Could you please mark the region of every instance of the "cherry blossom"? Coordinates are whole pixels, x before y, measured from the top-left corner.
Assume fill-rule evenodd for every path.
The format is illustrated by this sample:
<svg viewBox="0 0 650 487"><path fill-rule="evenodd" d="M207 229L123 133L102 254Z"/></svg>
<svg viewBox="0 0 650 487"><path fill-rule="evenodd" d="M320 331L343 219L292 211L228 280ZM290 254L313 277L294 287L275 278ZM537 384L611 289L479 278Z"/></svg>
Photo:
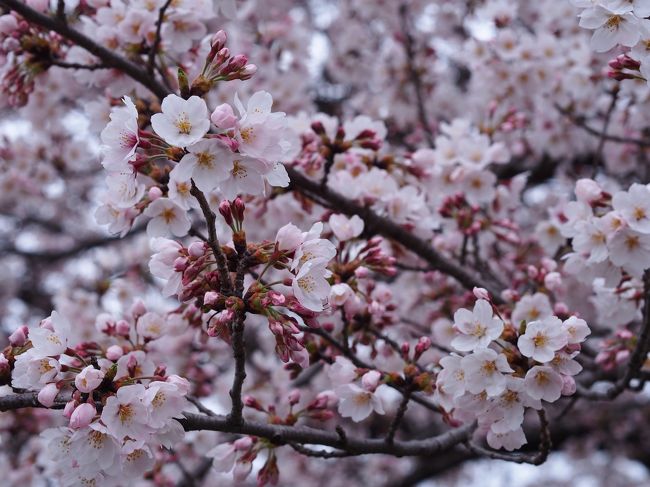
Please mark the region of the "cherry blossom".
<svg viewBox="0 0 650 487"><path fill-rule="evenodd" d="M451 345L458 350L463 351L470 351L482 348L486 348L491 342L499 337L503 330L503 322L498 318L493 316L492 306L485 300L481 299L476 301L473 312L463 309L459 309L454 315L454 321L455 325L461 334L452 341Z"/></svg>
<svg viewBox="0 0 650 487"><path fill-rule="evenodd" d="M176 95L171 94L164 99L161 105L162 113L156 113L151 118L151 123L154 131L167 143L181 147L185 147L197 142L208 132L210 125L206 103L201 98L193 96L186 100Z"/></svg>

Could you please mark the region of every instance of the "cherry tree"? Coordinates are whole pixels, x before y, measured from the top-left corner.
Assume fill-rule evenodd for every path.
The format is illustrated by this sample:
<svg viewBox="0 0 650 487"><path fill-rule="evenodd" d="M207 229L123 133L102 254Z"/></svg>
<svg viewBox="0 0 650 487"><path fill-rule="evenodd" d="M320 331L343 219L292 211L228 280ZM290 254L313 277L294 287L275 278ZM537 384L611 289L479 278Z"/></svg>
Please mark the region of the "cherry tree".
<svg viewBox="0 0 650 487"><path fill-rule="evenodd" d="M646 381L650 372L650 118L650 6L647 1L593 0L510 2L503 0L304 0L0 0L0 134L0 248L3 351L0 355L0 457L9 485L368 485L410 485L483 460L542 465L555 450L574 456L597 449L648 465Z"/></svg>

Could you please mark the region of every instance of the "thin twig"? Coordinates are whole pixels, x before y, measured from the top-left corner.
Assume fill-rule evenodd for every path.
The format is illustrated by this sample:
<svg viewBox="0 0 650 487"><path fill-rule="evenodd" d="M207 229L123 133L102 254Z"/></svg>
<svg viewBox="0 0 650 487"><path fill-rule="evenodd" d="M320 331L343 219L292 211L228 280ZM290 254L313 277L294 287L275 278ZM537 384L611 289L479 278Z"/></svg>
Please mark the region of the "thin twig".
<svg viewBox="0 0 650 487"><path fill-rule="evenodd" d="M198 189L193 180L190 192L197 200L206 221L208 232L208 243L216 259L222 292L227 295L232 289L232 284L230 278L226 259L224 254L221 249L216 229L216 215L212 210L205 196L202 191Z"/></svg>
<svg viewBox="0 0 650 487"><path fill-rule="evenodd" d="M170 92L163 86L143 68L95 42L95 41L61 21L38 12L19 0L0 0L0 5L19 14L29 22L55 32L77 45L83 48L101 60L107 67L117 69L149 89L161 100Z"/></svg>
<svg viewBox="0 0 650 487"><path fill-rule="evenodd" d="M408 3L403 3L399 9L401 31L404 38L404 44L407 60L407 67L409 72L409 76L415 92L417 107L418 118L424 132L427 142L430 147L434 147L435 143L431 132L431 128L426 111L423 90L422 80L416 66L416 56L414 46L415 42L410 30L408 15Z"/></svg>
<svg viewBox="0 0 650 487"><path fill-rule="evenodd" d="M153 77L155 68L155 58L159 47L161 43L161 33L162 25L164 21L164 16L168 8L171 4L173 0L167 0L162 6L159 10L158 17L156 23L156 27L155 38L153 43L150 49L148 58L147 69L148 74Z"/></svg>

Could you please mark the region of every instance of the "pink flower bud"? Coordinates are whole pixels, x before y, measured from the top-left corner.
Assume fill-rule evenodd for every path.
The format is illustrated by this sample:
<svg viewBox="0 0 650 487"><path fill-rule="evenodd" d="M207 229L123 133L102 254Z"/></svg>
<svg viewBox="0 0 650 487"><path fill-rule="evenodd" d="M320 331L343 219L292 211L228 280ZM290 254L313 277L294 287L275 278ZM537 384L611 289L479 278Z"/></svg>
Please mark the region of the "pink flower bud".
<svg viewBox="0 0 650 487"><path fill-rule="evenodd" d="M183 256L179 256L174 260L173 265L174 271L178 272L182 272L186 270L188 266L188 262L187 258Z"/></svg>
<svg viewBox="0 0 650 487"><path fill-rule="evenodd" d="M537 268L531 265L529 265L527 269L527 274L529 278L533 279L537 278L537 277L539 273Z"/></svg>
<svg viewBox="0 0 650 487"><path fill-rule="evenodd" d="M91 364L83 369L75 378L75 386L81 393L89 393L96 389L100 385L104 378L104 372L94 368Z"/></svg>
<svg viewBox="0 0 650 487"><path fill-rule="evenodd" d="M217 106L211 115L210 119L215 126L221 129L227 129L235 127L237 123L237 119L232 108L229 104L222 104Z"/></svg>
<svg viewBox="0 0 650 487"><path fill-rule="evenodd" d="M63 414L65 418L70 418L75 408L78 403L74 400L69 400L66 404L63 410Z"/></svg>
<svg viewBox="0 0 650 487"><path fill-rule="evenodd" d="M51 331L54 332L54 330L52 322L51 317L48 317L40 321L39 326L41 328L43 328Z"/></svg>
<svg viewBox="0 0 650 487"><path fill-rule="evenodd" d="M617 364L622 364L628 361L630 355L630 351L628 350L621 350L616 353L615 360Z"/></svg>
<svg viewBox="0 0 650 487"><path fill-rule="evenodd" d="M378 385L381 378L381 373L375 370L372 370L363 375L361 380L363 388L369 391L374 392Z"/></svg>
<svg viewBox="0 0 650 487"><path fill-rule="evenodd" d="M217 303L221 296L221 294L215 291L208 291L204 296L204 304L208 306L211 306Z"/></svg>
<svg viewBox="0 0 650 487"><path fill-rule="evenodd" d="M251 438L247 436L245 436L233 442L233 445L236 451L245 451L249 450L252 446L253 442Z"/></svg>
<svg viewBox="0 0 650 487"><path fill-rule="evenodd" d="M598 200L602 193L602 189L595 180L583 178L577 181L575 188L575 192L577 200L585 203L590 204L594 201Z"/></svg>
<svg viewBox="0 0 650 487"><path fill-rule="evenodd" d="M490 296L488 291L484 288L475 287L474 286L473 291L474 296L478 299L483 299L489 301L490 301Z"/></svg>
<svg viewBox="0 0 650 487"><path fill-rule="evenodd" d="M562 382L563 382L561 391L562 395L567 396L573 395L576 391L576 384L574 378L570 376L562 375Z"/></svg>
<svg viewBox="0 0 650 487"><path fill-rule="evenodd" d="M561 275L557 272L550 272L545 276L544 280L544 284L548 289L552 291L556 290L560 288L562 284L562 279Z"/></svg>
<svg viewBox="0 0 650 487"><path fill-rule="evenodd" d="M70 422L69 426L74 429L79 429L83 428L87 426L91 423L94 418L96 414L96 410L93 404L87 403L83 403L75 409L70 418Z"/></svg>
<svg viewBox="0 0 650 487"><path fill-rule="evenodd" d="M106 356L108 360L114 361L118 360L124 353L122 348L118 345L111 345L106 351Z"/></svg>
<svg viewBox="0 0 650 487"><path fill-rule="evenodd" d="M116 324L116 331L119 335L124 336L129 336L131 327L130 323L125 320L119 320Z"/></svg>
<svg viewBox="0 0 650 487"><path fill-rule="evenodd" d="M370 275L370 271L365 267L361 266L354 271L356 277L361 279L366 278Z"/></svg>
<svg viewBox="0 0 650 487"><path fill-rule="evenodd" d="M20 347L24 346L27 340L28 334L28 327L24 325L17 329L10 335L8 339L11 345L15 347Z"/></svg>
<svg viewBox="0 0 650 487"><path fill-rule="evenodd" d="M230 72L237 71L243 68L247 64L248 60L247 56L243 54L238 54L232 58L229 62L226 69Z"/></svg>
<svg viewBox="0 0 650 487"><path fill-rule="evenodd" d="M163 195L162 191L159 187L155 186L154 186L149 189L148 194L148 198L152 201L154 201L159 198Z"/></svg>
<svg viewBox="0 0 650 487"><path fill-rule="evenodd" d="M430 348L432 343L430 338L428 337L421 337L418 341L415 348L416 354L420 355Z"/></svg>
<svg viewBox="0 0 650 487"><path fill-rule="evenodd" d="M187 395L190 391L191 386L188 380L175 374L171 374L166 378L166 382L173 384L177 387L178 391L183 395Z"/></svg>
<svg viewBox="0 0 650 487"><path fill-rule="evenodd" d="M132 305L130 310L131 314L134 318L137 318L143 315L147 312L147 309L144 303L141 299L136 299Z"/></svg>
<svg viewBox="0 0 650 487"><path fill-rule="evenodd" d="M48 408L52 407L54 403L56 397L59 391L59 389L55 383L49 383L44 386L38 394L38 401L44 406Z"/></svg>
<svg viewBox="0 0 650 487"><path fill-rule="evenodd" d="M557 315L568 315L569 313L569 309L566 303L561 302L557 302L554 306L554 314Z"/></svg>
<svg viewBox="0 0 650 487"><path fill-rule="evenodd" d="M205 246L203 242L196 241L191 244L188 248L188 252L191 257L196 258L202 257L205 253Z"/></svg>
<svg viewBox="0 0 650 487"><path fill-rule="evenodd" d="M299 390L295 389L294 389L289 393L288 397L288 401L290 405L294 405L298 403L300 400L301 395Z"/></svg>
<svg viewBox="0 0 650 487"><path fill-rule="evenodd" d="M250 79L256 73L258 69L256 65L254 64L248 64L242 68L239 72L239 79L244 80Z"/></svg>
<svg viewBox="0 0 650 487"><path fill-rule="evenodd" d="M210 43L213 49L217 51L221 50L225 45L227 41L227 34L222 30L220 30L214 34L211 39Z"/></svg>

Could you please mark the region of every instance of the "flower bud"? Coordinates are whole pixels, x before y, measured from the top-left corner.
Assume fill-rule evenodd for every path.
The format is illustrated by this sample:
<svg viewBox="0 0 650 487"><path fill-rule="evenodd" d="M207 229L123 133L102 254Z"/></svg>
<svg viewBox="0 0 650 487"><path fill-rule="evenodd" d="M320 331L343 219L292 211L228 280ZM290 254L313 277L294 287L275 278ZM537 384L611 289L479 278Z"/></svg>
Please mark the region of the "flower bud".
<svg viewBox="0 0 650 487"><path fill-rule="evenodd" d="M189 245L188 250L189 255L194 258L198 258L203 256L204 254L205 256L205 246L203 242L197 241Z"/></svg>
<svg viewBox="0 0 650 487"><path fill-rule="evenodd" d="M59 389L55 383L49 383L44 386L38 394L37 398L40 403L44 406L48 408L52 407L54 403L56 396L58 395Z"/></svg>
<svg viewBox="0 0 650 487"><path fill-rule="evenodd" d="M122 348L118 345L111 345L106 351L106 355L107 359L114 361L118 360L123 354L124 353Z"/></svg>
<svg viewBox="0 0 650 487"><path fill-rule="evenodd" d="M73 412L70 417L70 427L74 429L79 429L83 428L87 426L91 423L94 418L96 414L96 410L93 404L87 403L82 403Z"/></svg>
<svg viewBox="0 0 650 487"><path fill-rule="evenodd" d="M490 296L488 291L484 288L475 287L474 286L473 291L474 296L478 299L483 299L489 301L490 301Z"/></svg>
<svg viewBox="0 0 650 487"><path fill-rule="evenodd" d="M130 311L132 316L136 319L145 314L147 311L146 307L144 303L141 299L136 299L132 305Z"/></svg>
<svg viewBox="0 0 650 487"><path fill-rule="evenodd" d="M20 347L24 346L27 340L28 334L28 327L24 325L17 329L10 335L8 339L10 344L15 347Z"/></svg>
<svg viewBox="0 0 650 487"><path fill-rule="evenodd" d="M208 306L212 306L217 303L217 301L221 298L221 294L215 291L209 291L204 295L204 299L203 300L204 304Z"/></svg>
<svg viewBox="0 0 650 487"><path fill-rule="evenodd" d="M562 382L563 382L561 391L562 395L567 396L573 395L576 391L576 384L574 378L570 376L562 375Z"/></svg>
<svg viewBox="0 0 650 487"><path fill-rule="evenodd" d="M125 320L121 319L123 320L119 320L116 324L116 331L118 335L125 336L125 337L129 335L130 333L131 326L129 322Z"/></svg>
<svg viewBox="0 0 650 487"><path fill-rule="evenodd" d="M218 52L224 47L227 41L227 34L222 30L220 30L214 34L211 39L210 44L213 49Z"/></svg>
<svg viewBox="0 0 650 487"><path fill-rule="evenodd" d="M301 395L299 390L295 389L293 389L293 390L289 392L288 399L289 405L293 405L297 404L300 400Z"/></svg>
<svg viewBox="0 0 650 487"><path fill-rule="evenodd" d="M158 186L154 186L149 189L148 194L148 198L152 201L154 201L163 196L162 190Z"/></svg>
<svg viewBox="0 0 650 487"><path fill-rule="evenodd" d="M245 451L249 450L252 446L253 442L251 438L247 436L245 436L233 442L233 445L236 451Z"/></svg>
<svg viewBox="0 0 650 487"><path fill-rule="evenodd" d="M363 388L371 392L374 392L378 385L381 378L381 373L375 370L372 370L363 375L361 380Z"/></svg>
<svg viewBox="0 0 650 487"><path fill-rule="evenodd" d="M81 393L89 393L96 389L102 383L104 376L104 372L94 368L91 364L83 369L75 378L75 386Z"/></svg>
<svg viewBox="0 0 650 487"><path fill-rule="evenodd" d="M224 103L216 107L210 117L213 124L217 127L221 129L227 129L235 127L237 123L237 119L232 108L229 104Z"/></svg>

